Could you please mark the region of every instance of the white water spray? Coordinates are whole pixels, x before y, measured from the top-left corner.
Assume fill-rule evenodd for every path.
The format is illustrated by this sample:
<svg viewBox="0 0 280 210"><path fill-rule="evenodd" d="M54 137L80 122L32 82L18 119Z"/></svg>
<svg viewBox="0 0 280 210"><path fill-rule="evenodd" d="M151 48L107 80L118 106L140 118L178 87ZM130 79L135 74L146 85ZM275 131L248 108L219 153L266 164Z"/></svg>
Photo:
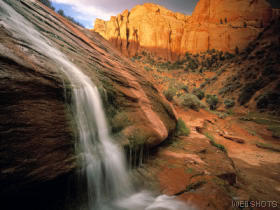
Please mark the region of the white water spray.
<svg viewBox="0 0 280 210"><path fill-rule="evenodd" d="M184 204L171 197L164 195L155 198L148 192L135 193L132 187L130 179L126 170L124 156L122 150L114 143L109 134L103 109L101 100L97 88L87 76L71 62L59 51L50 45L48 40L35 29L32 24L10 6L2 1L0 1L0 24L16 38L23 39L30 47L56 62L62 72L66 75L72 86L73 98L73 111L79 134L79 152L82 152L84 172L87 179L88 201L89 210L160 210L183 210L190 209Z"/></svg>

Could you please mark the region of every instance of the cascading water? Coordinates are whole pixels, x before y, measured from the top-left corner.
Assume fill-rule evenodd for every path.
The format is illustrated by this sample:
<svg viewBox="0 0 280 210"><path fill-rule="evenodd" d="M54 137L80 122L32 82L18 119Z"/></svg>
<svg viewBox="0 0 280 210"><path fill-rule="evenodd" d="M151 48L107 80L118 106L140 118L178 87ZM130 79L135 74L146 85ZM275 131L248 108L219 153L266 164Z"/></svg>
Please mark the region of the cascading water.
<svg viewBox="0 0 280 210"><path fill-rule="evenodd" d="M35 29L32 24L10 6L2 1L0 1L0 25L10 31L14 37L22 39L27 42L30 47L56 62L60 69L67 77L71 84L72 88L73 102L72 107L79 134L79 150L82 154L84 172L87 179L88 201L88 206L89 210L106 210L110 209L129 210L151 210L159 209L176 210L191 209L184 204L168 196L162 195L156 198L152 197L150 193L146 192L134 193L130 179L126 170L123 152L111 138L107 128L105 115L102 108L102 103L97 88L87 76L71 62L59 51L50 45L48 40Z"/></svg>

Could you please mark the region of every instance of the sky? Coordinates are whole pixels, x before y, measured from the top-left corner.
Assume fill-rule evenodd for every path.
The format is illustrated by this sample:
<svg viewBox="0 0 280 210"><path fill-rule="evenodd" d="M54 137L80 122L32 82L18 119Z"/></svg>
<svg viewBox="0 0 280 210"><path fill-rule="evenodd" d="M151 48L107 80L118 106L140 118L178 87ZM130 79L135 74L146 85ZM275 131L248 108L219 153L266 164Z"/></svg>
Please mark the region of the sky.
<svg viewBox="0 0 280 210"><path fill-rule="evenodd" d="M148 2L155 3L163 6L171 10L176 12L180 12L186 14L191 14L194 9L195 5L197 4L198 0L52 0L52 3L56 10L63 9L65 14L72 17L76 20L81 23L87 28L93 28L93 25L96 18L99 18L105 20L109 20L111 16L114 16L120 13L124 10L133 8L134 6Z"/></svg>

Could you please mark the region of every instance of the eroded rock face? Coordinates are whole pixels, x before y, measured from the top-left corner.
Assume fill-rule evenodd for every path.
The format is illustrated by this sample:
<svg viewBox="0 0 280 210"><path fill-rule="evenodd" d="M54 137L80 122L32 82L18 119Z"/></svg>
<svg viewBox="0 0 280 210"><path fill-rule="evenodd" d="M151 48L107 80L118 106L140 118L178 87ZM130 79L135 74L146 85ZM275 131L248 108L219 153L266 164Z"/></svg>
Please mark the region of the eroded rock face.
<svg viewBox="0 0 280 210"><path fill-rule="evenodd" d="M161 57L168 59L177 59L187 51L192 53L203 52L209 49L215 49L223 51L234 52L235 48L244 49L250 41L254 40L264 27L268 25L272 18L273 14L271 7L265 0L247 0L243 1L239 0L200 0L191 16L173 12L161 6L149 3L137 6L130 11L126 10L117 16L112 18L108 21L97 19L95 23L94 31L100 33L103 37L111 42L125 55L132 56L146 49Z"/></svg>
<svg viewBox="0 0 280 210"><path fill-rule="evenodd" d="M108 40L124 54L130 56L134 56L136 53L146 49L161 57L169 59L176 59L181 51L181 46L182 36L184 32L184 29L187 25L190 16L179 13L175 13L161 6L149 3L145 3L147 4L135 6L131 11L126 10L121 14L115 17L111 17L110 21L105 21L98 19L96 19L94 30L102 35L106 39Z"/></svg>
<svg viewBox="0 0 280 210"><path fill-rule="evenodd" d="M272 10L269 4L264 0L247 0L243 1L237 0L200 0L197 5L193 13L189 29L187 29L185 43L187 51L196 52L205 51L208 49L215 49L225 51L233 52L236 47L242 50L247 46L249 42L254 40L257 36L270 22L272 18Z"/></svg>
<svg viewBox="0 0 280 210"><path fill-rule="evenodd" d="M16 32L11 32L5 22L0 22L0 149L0 196L9 195L22 197L27 191L31 193L31 198L35 195L45 199L54 198L58 195L63 196L63 190L67 191L67 182L63 177L69 176L79 167L77 161L79 154L75 154L76 128L70 111L71 97L71 87L60 71L61 66L52 59L34 49L29 41L22 36L18 36ZM78 27L48 8L36 1L28 1L4 0L13 8L49 41L52 46L59 50L74 64L93 80L99 89L103 99L106 114L113 133L122 145L135 145L145 144L152 147L164 141L167 137L176 128L176 117L171 107L158 91L143 75L142 69L138 69L129 60L124 57L99 35ZM1 12L5 12L5 7L0 7ZM50 208L38 206L34 209ZM35 185L39 191L34 191ZM36 202L35 198L30 202ZM45 202L39 202L42 206ZM4 6L3 1L0 6Z"/></svg>

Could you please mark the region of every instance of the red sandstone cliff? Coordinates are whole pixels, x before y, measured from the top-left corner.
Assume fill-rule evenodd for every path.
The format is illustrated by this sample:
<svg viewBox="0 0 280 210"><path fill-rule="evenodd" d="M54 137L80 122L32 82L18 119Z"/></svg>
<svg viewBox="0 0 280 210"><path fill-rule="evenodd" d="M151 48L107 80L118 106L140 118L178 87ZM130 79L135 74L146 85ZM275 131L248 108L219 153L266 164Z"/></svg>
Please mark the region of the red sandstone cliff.
<svg viewBox="0 0 280 210"><path fill-rule="evenodd" d="M273 16L273 12L271 6L264 0L200 0L195 9L191 17L180 13L175 13L159 5L148 3L134 7L130 12L126 10L121 14L114 16L108 21L97 19L95 23L94 31L100 34L108 40L124 54L129 56L133 56L144 49L149 50L158 56L168 59L174 59L188 51L193 53L205 51L209 49L215 49L232 52L237 48L241 49L245 48L249 42L256 38L256 37L271 20Z"/></svg>

